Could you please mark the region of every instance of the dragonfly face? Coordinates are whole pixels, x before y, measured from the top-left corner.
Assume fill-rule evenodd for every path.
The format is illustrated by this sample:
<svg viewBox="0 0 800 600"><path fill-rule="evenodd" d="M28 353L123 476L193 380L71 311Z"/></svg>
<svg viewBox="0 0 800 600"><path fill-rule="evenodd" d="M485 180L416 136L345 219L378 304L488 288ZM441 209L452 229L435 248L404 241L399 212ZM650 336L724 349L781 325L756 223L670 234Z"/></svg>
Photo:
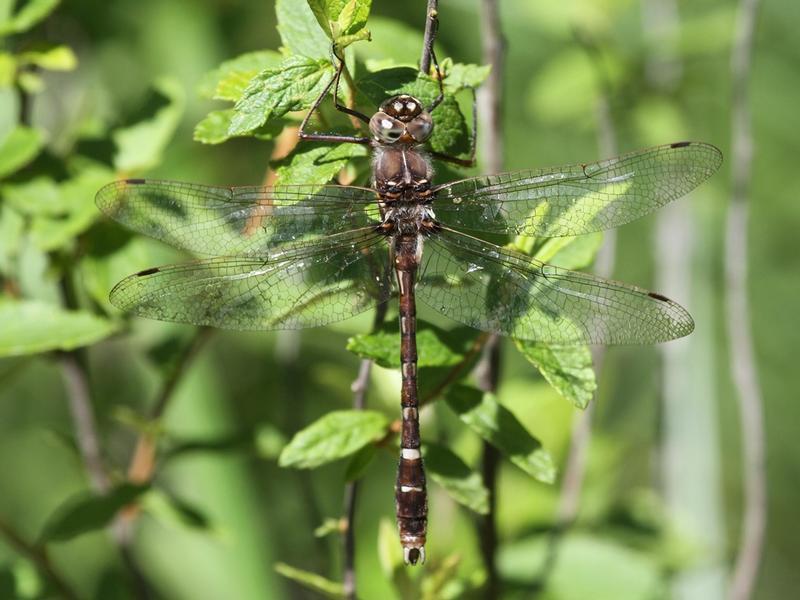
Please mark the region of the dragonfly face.
<svg viewBox="0 0 800 600"><path fill-rule="evenodd" d="M469 232L546 237L573 236L611 228L632 221L691 191L718 169L722 159L720 151L708 144L681 142L633 152L607 160L475 177L434 185L430 157L447 158L420 148L433 132L432 111L444 95L439 96L428 108L410 94L388 98L371 118L341 106L336 107L369 123L371 138L301 132L303 140L368 144L373 150L372 186L296 186L234 187L136 179L109 184L98 192L97 204L104 213L135 230L204 256L192 263L147 269L123 280L111 291L111 303L128 312L156 319L242 330L292 329L318 326L347 318L398 296L401 339L402 409L401 454L395 493L400 537L407 562L425 561L427 501L418 418L416 326L416 299L456 321L486 331L551 344L655 343L690 334L694 324L686 309L658 293L542 263L536 259L473 237Z"/></svg>
<svg viewBox="0 0 800 600"><path fill-rule="evenodd" d="M409 95L399 95L390 98L383 102L378 110L369 121L369 128L376 142L382 144L414 145L421 144L428 140L433 131L433 120L431 115L417 98Z"/></svg>

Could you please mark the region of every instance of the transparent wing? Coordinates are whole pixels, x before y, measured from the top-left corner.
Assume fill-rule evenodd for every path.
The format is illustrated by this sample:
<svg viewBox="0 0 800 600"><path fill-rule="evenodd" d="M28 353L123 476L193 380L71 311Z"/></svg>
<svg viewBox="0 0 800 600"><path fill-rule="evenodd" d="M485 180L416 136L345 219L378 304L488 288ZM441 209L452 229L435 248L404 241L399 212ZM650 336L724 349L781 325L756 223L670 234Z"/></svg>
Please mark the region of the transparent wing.
<svg viewBox="0 0 800 600"><path fill-rule="evenodd" d="M370 228L288 245L259 257L223 257L145 270L121 281L110 293L111 302L122 310L148 318L241 330L294 329L317 326L345 319L388 299L390 292L389 263L384 238Z"/></svg>
<svg viewBox="0 0 800 600"><path fill-rule="evenodd" d="M570 236L612 228L634 220L689 192L713 174L721 165L722 153L708 143L682 142L638 151L595 163L571 165L477 177L446 184L437 188L434 205L436 216L448 225L472 230L547 237Z"/></svg>
<svg viewBox="0 0 800 600"><path fill-rule="evenodd" d="M295 240L311 234L335 233L359 228L380 220L375 192L366 188L341 186L220 187L169 181L129 179L112 183L102 188L96 196L96 203L105 214L132 229L175 246L206 256L235 255L254 256L263 254L266 249L277 243Z"/></svg>
<svg viewBox="0 0 800 600"><path fill-rule="evenodd" d="M495 332L516 338L558 344L590 343L596 344L656 343L684 336L693 331L693 321L685 309L663 296L632 286L545 264L526 256L451 230L446 229L426 240L416 291L419 300L458 322L483 330Z"/></svg>

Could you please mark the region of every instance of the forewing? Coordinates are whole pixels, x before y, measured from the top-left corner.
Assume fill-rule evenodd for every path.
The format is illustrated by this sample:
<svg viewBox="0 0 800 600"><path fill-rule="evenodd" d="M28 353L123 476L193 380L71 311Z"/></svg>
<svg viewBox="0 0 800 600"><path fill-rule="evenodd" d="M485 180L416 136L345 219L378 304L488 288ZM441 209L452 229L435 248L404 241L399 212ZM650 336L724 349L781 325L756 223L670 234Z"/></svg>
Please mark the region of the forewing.
<svg viewBox="0 0 800 600"><path fill-rule="evenodd" d="M281 242L298 240L307 235L337 233L362 227L379 220L375 191L366 188L338 186L220 187L169 181L129 179L112 183L102 188L96 196L96 203L105 214L132 229L175 246L206 256L260 256L267 249Z"/></svg>
<svg viewBox="0 0 800 600"><path fill-rule="evenodd" d="M662 296L636 287L552 266L461 233L446 229L426 240L416 292L420 301L457 321L476 328L522 339L557 344L591 343L596 344L640 344L661 342L688 335L694 327L691 317L681 306Z"/></svg>
<svg viewBox="0 0 800 600"><path fill-rule="evenodd" d="M720 151L712 145L695 142L680 142L625 154L619 157L588 164L578 164L476 177L442 185L436 191L434 208L438 217L448 226L480 231L547 237L572 236L616 227L641 217L689 192L713 174L720 166L722 159Z"/></svg>
<svg viewBox="0 0 800 600"><path fill-rule="evenodd" d="M221 257L146 270L122 280L111 292L110 301L123 311L154 319L240 330L294 329L317 326L345 319L388 299L390 292L387 248L383 237L370 228L285 246L260 257Z"/></svg>

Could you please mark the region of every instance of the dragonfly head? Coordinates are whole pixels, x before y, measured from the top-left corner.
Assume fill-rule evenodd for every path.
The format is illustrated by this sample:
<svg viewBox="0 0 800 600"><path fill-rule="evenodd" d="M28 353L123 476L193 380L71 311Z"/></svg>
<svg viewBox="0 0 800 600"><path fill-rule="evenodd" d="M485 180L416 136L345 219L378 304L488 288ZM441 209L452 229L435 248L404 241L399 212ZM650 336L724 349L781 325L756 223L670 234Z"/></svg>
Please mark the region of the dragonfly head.
<svg viewBox="0 0 800 600"><path fill-rule="evenodd" d="M422 103L411 95L399 95L388 99L382 103L378 111L372 117L370 121L370 131L377 141L388 144L392 144L396 142L413 145L425 142L430 136L433 130L433 123L430 113L424 110Z"/></svg>

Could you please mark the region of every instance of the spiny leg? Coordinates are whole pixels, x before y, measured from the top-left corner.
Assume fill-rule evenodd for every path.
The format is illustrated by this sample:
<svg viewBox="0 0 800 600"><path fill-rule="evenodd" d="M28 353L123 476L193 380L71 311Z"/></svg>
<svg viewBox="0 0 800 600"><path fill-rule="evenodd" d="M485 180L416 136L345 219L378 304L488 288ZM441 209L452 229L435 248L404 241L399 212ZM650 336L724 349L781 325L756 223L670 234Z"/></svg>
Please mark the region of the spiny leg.
<svg viewBox="0 0 800 600"><path fill-rule="evenodd" d="M355 143L362 144L369 144L371 140L367 137L352 136L336 134L320 133L316 132L308 133L305 130L312 114L316 111L333 86L334 88L334 105L336 109L340 111L355 117L369 124L369 117L357 111L340 104L338 100L338 92L340 80L345 64L344 59L338 56L334 47L333 53L339 63L334 76L321 93L312 106L302 121L298 134L301 140L324 142Z"/></svg>

